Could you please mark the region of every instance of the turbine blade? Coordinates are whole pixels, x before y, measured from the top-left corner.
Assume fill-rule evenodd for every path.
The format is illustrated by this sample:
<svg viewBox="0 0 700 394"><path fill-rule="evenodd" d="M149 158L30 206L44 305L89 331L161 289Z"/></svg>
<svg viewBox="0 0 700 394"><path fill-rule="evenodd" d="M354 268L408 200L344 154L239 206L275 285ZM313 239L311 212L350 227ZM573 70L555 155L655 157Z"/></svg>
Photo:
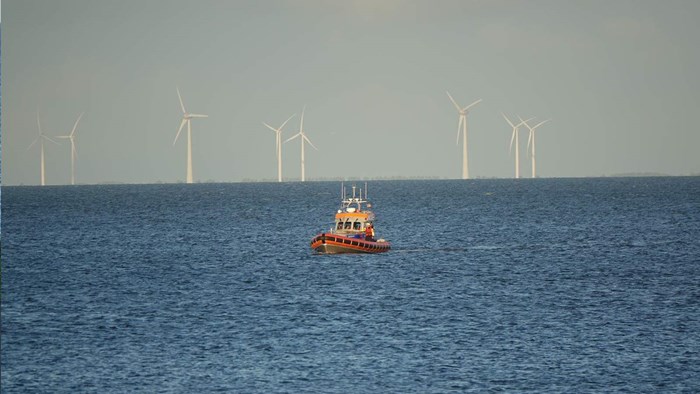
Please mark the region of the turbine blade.
<svg viewBox="0 0 700 394"><path fill-rule="evenodd" d="M526 120L522 121L517 125L513 127L519 128L522 125L524 124L528 124L525 122L528 122L535 118L533 117L529 118Z"/></svg>
<svg viewBox="0 0 700 394"><path fill-rule="evenodd" d="M176 142L177 141L182 130L187 121L187 119L183 118L182 120L179 128L173 143L174 146Z"/></svg>
<svg viewBox="0 0 700 394"><path fill-rule="evenodd" d="M36 143L38 140L39 142L39 138L36 138L29 146L27 149L27 151L31 149Z"/></svg>
<svg viewBox="0 0 700 394"><path fill-rule="evenodd" d="M552 119L549 119L545 120L539 123L533 127L532 126L532 130L533 130L547 122L551 120Z"/></svg>
<svg viewBox="0 0 700 394"><path fill-rule="evenodd" d="M37 110L37 121L39 133L40 135L43 134L41 129L41 125L39 116L39 112Z"/></svg>
<svg viewBox="0 0 700 394"><path fill-rule="evenodd" d="M528 141L527 145L528 157L530 156L530 148L531 142L533 138L534 131L535 130L531 129L528 135Z"/></svg>
<svg viewBox="0 0 700 394"><path fill-rule="evenodd" d="M504 118L508 123L511 127L515 128L515 126L513 124L507 117L503 112L502 114Z"/></svg>
<svg viewBox="0 0 700 394"><path fill-rule="evenodd" d="M509 151L509 155L512 151L512 148L516 132L517 132L517 128L514 127L513 130L511 139L510 144Z"/></svg>
<svg viewBox="0 0 700 394"><path fill-rule="evenodd" d="M458 145L463 122L464 121L464 117L461 115L460 114L458 127L457 134L456 145Z"/></svg>
<svg viewBox="0 0 700 394"><path fill-rule="evenodd" d="M305 109L305 105L304 105L301 116L300 127L300 132L303 132L303 122Z"/></svg>
<svg viewBox="0 0 700 394"><path fill-rule="evenodd" d="M479 99L477 100L471 104L463 108L462 111L466 111L467 110L473 106L481 102L482 100L483 99Z"/></svg>
<svg viewBox="0 0 700 394"><path fill-rule="evenodd" d="M298 133L288 139L284 141L284 143L288 142L302 135L301 133L302 132Z"/></svg>
<svg viewBox="0 0 700 394"><path fill-rule="evenodd" d="M42 135L42 137L57 145L60 145L57 141L46 135Z"/></svg>
<svg viewBox="0 0 700 394"><path fill-rule="evenodd" d="M282 129L285 125L286 125L288 121L292 119L296 114L291 115L278 129L280 133Z"/></svg>
<svg viewBox="0 0 700 394"><path fill-rule="evenodd" d="M84 112L80 114L76 121L72 130L70 134L71 138L73 136L76 130L78 124L82 117L84 113Z"/></svg>
<svg viewBox="0 0 700 394"><path fill-rule="evenodd" d="M189 114L189 117L192 118L208 118L208 115L200 114Z"/></svg>
<svg viewBox="0 0 700 394"><path fill-rule="evenodd" d="M276 129L264 122L262 122L262 124L269 128L271 130L275 132L279 132L280 131Z"/></svg>
<svg viewBox="0 0 700 394"><path fill-rule="evenodd" d="M460 111L461 111L461 109L459 105L457 103L449 93L450 92L446 91L447 94L450 99L454 105L457 110Z"/></svg>
<svg viewBox="0 0 700 394"><path fill-rule="evenodd" d="M530 130L534 129L532 128L531 128L527 122L528 121L523 120L518 114L518 119L519 119L521 123L520 124L524 125Z"/></svg>
<svg viewBox="0 0 700 394"><path fill-rule="evenodd" d="M176 88L180 104L181 104L181 108L183 112L184 115L186 112L183 101L182 100L181 95L179 89L180 88L176 86Z"/></svg>
<svg viewBox="0 0 700 394"><path fill-rule="evenodd" d="M304 135L302 136L304 140L310 144L315 150L317 150L319 149L315 147L311 142L306 135Z"/></svg>

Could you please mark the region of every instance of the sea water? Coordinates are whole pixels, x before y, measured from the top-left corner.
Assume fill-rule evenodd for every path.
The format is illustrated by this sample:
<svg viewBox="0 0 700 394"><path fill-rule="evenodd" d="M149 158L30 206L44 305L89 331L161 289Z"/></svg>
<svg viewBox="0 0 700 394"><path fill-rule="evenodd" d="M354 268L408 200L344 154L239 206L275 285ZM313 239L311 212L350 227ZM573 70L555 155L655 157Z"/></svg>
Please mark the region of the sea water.
<svg viewBox="0 0 700 394"><path fill-rule="evenodd" d="M315 255L308 245L315 233L329 230L340 199L341 182L75 186L2 188L2 271L1 392L249 392L410 393L484 391L528 392L697 392L700 388L700 177L670 178L630 178L434 181L369 181L377 235L392 242L391 252L373 255Z"/></svg>

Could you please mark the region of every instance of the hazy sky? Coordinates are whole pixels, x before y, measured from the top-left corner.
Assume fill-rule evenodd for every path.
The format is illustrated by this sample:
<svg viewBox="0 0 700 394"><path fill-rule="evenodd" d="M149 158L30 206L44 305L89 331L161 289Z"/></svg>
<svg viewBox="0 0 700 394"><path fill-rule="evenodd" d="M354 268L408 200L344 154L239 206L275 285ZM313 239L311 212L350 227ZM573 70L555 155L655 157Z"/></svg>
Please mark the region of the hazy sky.
<svg viewBox="0 0 700 394"><path fill-rule="evenodd" d="M4 0L2 4L2 182L6 184L39 184L39 148L26 149L37 136L36 110L48 135L68 134L79 113L86 112L76 132L78 157L76 175L78 183L184 181L186 173L186 138L172 144L182 117L175 86L181 90L187 111L210 115L193 121L194 181L239 181L249 179L276 179L275 137L261 122L278 125L293 113L298 114L283 131L285 140L298 130L301 110L306 104L305 131L319 151L306 148L306 177L461 177L461 146L455 145L458 115L445 93L447 89L462 106L483 99L469 114L469 164L471 177L513 177L515 159L507 153L512 130L499 113L554 120L538 129L537 152L538 174L543 177L594 176L641 172L683 175L700 173L700 80L699 1L573 1L466 1L356 1ZM70 183L70 146L46 144L47 184ZM283 177L299 179L299 141L283 145ZM531 174L525 151L528 133L521 131L521 174Z"/></svg>

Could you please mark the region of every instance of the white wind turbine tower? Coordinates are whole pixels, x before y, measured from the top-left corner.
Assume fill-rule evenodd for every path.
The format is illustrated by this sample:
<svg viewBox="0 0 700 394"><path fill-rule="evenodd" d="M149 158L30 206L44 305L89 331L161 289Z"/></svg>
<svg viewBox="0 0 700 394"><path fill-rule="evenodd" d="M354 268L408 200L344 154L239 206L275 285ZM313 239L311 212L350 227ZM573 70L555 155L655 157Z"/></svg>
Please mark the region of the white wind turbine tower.
<svg viewBox="0 0 700 394"><path fill-rule="evenodd" d="M57 145L60 145L56 141L52 139L43 133L41 129L41 125L39 117L39 113L37 110L37 121L39 133L38 137L33 141L27 149L27 151L38 142L40 143L40 173L41 179L40 177L41 186L45 186L45 169L44 146L44 141L45 139L50 141Z"/></svg>
<svg viewBox="0 0 700 394"><path fill-rule="evenodd" d="M188 113L185 108L178 88L176 87L179 99L183 113L183 117L178 131L173 143L174 146L185 124L187 124L187 140L188 144L187 149L187 179L186 181L188 184L193 183L192 168L192 157L191 118L207 118L207 115Z"/></svg>
<svg viewBox="0 0 700 394"><path fill-rule="evenodd" d="M509 152L512 151L513 142L515 141L515 147L516 145L515 154L515 179L519 178L520 169L519 162L519 146L518 133L519 127L526 123L534 118L530 118L515 125L507 118L505 114L502 113L503 117L509 124L513 129L510 145Z"/></svg>
<svg viewBox="0 0 700 394"><path fill-rule="evenodd" d="M70 134L68 135L57 136L56 138L69 139L71 146L71 184L75 186L75 160L77 153L75 146L75 140L74 140L76 128L84 113L81 113L77 119L72 130Z"/></svg>
<svg viewBox="0 0 700 394"><path fill-rule="evenodd" d="M304 182L305 180L305 169L304 148L304 141L308 142L314 149L318 150L311 142L308 138L304 133L303 128L303 121L305 109L305 105L301 115L300 128L300 132L285 141L285 143L290 141L298 137L301 137L301 181Z"/></svg>
<svg viewBox="0 0 700 394"><path fill-rule="evenodd" d="M536 128L551 120L552 119L548 119L541 122L532 127L530 127L528 123L524 121L519 117L522 123L529 129L528 144L528 150L531 145L531 151L529 151L531 156L532 164L532 178L536 178L536 171L535 150L535 132Z"/></svg>
<svg viewBox="0 0 700 394"><path fill-rule="evenodd" d="M262 123L268 128L276 133L276 153L277 157L278 177L278 182L282 182L282 175L281 152L281 135L282 129L286 124L290 120L296 115L294 114L288 118L279 128L275 128L271 126L264 122Z"/></svg>
<svg viewBox="0 0 700 394"><path fill-rule="evenodd" d="M469 179L468 164L467 141L467 125L466 116L468 112L468 109L482 101L482 99L477 100L471 104L463 108L460 107L450 94L446 91L448 96L456 108L459 114L459 120L457 138L457 145L459 141L460 133L461 131L463 134L463 152L462 175L462 179Z"/></svg>

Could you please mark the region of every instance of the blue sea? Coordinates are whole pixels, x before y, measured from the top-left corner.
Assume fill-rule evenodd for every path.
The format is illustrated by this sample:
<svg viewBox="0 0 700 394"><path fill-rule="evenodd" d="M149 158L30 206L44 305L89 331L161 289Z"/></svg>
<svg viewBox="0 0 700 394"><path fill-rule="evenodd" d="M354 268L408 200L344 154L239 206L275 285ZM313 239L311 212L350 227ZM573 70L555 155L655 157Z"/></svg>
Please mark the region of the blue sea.
<svg viewBox="0 0 700 394"><path fill-rule="evenodd" d="M373 255L314 255L308 244L313 235L329 229L340 198L341 182L2 187L1 393L152 392L345 393L550 392L556 393L643 392L700 392L700 177L647 178L376 181L368 182L378 236L393 242L392 252Z"/></svg>

